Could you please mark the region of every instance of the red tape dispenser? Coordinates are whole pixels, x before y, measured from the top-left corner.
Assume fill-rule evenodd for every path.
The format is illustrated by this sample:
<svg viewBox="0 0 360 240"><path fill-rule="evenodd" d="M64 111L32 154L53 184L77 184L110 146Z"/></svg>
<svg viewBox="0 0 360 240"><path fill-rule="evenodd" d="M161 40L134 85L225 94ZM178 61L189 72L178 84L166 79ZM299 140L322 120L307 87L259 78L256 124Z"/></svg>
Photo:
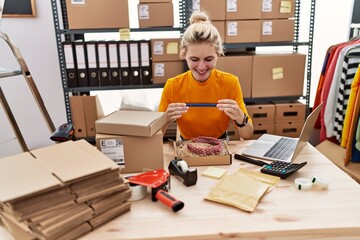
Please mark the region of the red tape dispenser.
<svg viewBox="0 0 360 240"><path fill-rule="evenodd" d="M179 211L184 207L184 203L178 200L171 196L168 192L170 188L170 174L163 169L158 170L150 171L142 173L138 175L129 177L128 180L131 184L132 183L144 186L151 187L151 191L152 201L160 201L164 204L169 207L175 212Z"/></svg>

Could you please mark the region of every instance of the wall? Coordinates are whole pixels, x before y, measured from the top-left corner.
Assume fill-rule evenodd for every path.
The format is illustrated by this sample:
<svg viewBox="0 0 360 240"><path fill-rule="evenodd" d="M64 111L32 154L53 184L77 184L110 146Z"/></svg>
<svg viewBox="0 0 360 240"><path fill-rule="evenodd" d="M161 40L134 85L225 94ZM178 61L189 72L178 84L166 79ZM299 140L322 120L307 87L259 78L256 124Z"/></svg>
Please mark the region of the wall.
<svg viewBox="0 0 360 240"><path fill-rule="evenodd" d="M33 18L4 18L1 24L1 30L9 35L17 44L28 66L53 121L56 127L66 122L65 108L55 38L51 5L50 1L44 1L36 0L37 17ZM315 25L312 66L312 96L310 102L313 100L326 50L331 45L348 40L350 23L352 14L353 0L344 0L340 1L330 0L318 0L316 4ZM0 79L0 84L13 110L29 148L35 148L52 144L49 138L49 133L26 85L21 77ZM21 152L9 123L4 113L0 107L0 157ZM111 92L97 92L106 113L116 110L120 106L120 102L123 95L132 91L115 91ZM301 35L306 35L308 31L308 22L309 16L305 15L309 8L309 1L302 1L301 30ZM7 49L0 46L0 66L5 67L16 66ZM152 94L154 101L158 101L161 90L157 89L145 90ZM134 6L137 1L130 0L130 5ZM132 8L131 12L136 11Z"/></svg>

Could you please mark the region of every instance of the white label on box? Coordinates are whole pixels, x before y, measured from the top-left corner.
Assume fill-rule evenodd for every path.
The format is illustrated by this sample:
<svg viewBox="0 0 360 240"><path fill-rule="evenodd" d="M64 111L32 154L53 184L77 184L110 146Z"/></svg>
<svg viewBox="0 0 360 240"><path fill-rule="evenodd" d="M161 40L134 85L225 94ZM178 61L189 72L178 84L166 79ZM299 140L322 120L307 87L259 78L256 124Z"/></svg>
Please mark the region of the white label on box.
<svg viewBox="0 0 360 240"><path fill-rule="evenodd" d="M201 7L200 6L200 0L192 0L192 9L195 13L196 12L200 11Z"/></svg>
<svg viewBox="0 0 360 240"><path fill-rule="evenodd" d="M227 12L237 12L237 0L227 0Z"/></svg>
<svg viewBox="0 0 360 240"><path fill-rule="evenodd" d="M155 71L154 75L157 77L163 77L165 74L164 75L165 69L164 63L156 63L155 66Z"/></svg>
<svg viewBox="0 0 360 240"><path fill-rule="evenodd" d="M262 34L265 35L272 35L272 21L264 21L263 23L262 30Z"/></svg>
<svg viewBox="0 0 360 240"><path fill-rule="evenodd" d="M71 3L72 4L85 4L85 0L72 0Z"/></svg>
<svg viewBox="0 0 360 240"><path fill-rule="evenodd" d="M149 6L147 5L140 5L139 8L139 19L149 19Z"/></svg>
<svg viewBox="0 0 360 240"><path fill-rule="evenodd" d="M227 29L227 35L230 36L237 36L237 24L238 26L237 22L228 22Z"/></svg>
<svg viewBox="0 0 360 240"><path fill-rule="evenodd" d="M154 54L157 55L163 55L164 53L164 42L162 41L156 41L154 44Z"/></svg>
<svg viewBox="0 0 360 240"><path fill-rule="evenodd" d="M105 140L100 140L101 152L103 153L111 159L118 165L123 168L125 167L124 151L123 144L123 140L117 139L109 139Z"/></svg>
<svg viewBox="0 0 360 240"><path fill-rule="evenodd" d="M271 12L272 10L272 0L263 0L262 5L262 12Z"/></svg>

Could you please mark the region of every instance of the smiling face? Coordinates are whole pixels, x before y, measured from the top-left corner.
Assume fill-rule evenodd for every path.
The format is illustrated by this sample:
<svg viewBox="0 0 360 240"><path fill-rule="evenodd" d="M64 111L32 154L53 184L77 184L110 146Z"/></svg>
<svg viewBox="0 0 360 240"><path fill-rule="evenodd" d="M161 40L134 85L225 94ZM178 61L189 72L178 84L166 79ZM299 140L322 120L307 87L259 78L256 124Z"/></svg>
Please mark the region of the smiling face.
<svg viewBox="0 0 360 240"><path fill-rule="evenodd" d="M202 82L206 81L209 77L213 68L215 68L218 58L218 56L214 46L209 43L201 43L199 44L190 44L187 49L185 57L188 66L191 71L193 76L196 81Z"/></svg>

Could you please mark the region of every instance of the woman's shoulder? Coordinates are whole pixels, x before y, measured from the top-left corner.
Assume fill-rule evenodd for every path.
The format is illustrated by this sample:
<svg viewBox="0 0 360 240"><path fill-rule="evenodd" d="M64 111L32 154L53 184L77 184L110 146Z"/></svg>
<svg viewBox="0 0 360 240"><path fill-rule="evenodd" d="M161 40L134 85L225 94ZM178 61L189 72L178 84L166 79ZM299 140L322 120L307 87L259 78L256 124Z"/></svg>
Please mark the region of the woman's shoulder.
<svg viewBox="0 0 360 240"><path fill-rule="evenodd" d="M236 80L237 82L238 78L236 75L235 75L231 73L223 71L218 69L214 69L216 72L216 76L217 74L218 78L222 78L226 80Z"/></svg>
<svg viewBox="0 0 360 240"><path fill-rule="evenodd" d="M168 78L166 83L174 83L182 81L186 78L187 74L188 71L187 71L183 73L182 73L170 78Z"/></svg>

